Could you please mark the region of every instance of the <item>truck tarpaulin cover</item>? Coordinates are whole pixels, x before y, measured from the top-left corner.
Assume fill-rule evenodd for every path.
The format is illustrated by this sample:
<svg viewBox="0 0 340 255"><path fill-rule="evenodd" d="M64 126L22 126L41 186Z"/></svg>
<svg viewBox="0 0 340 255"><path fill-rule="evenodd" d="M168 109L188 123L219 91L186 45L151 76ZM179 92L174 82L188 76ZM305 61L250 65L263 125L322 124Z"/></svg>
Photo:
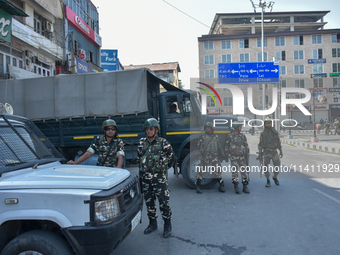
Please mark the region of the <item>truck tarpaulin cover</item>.
<svg viewBox="0 0 340 255"><path fill-rule="evenodd" d="M33 120L75 118L80 117L98 116L99 117L131 114L135 114L148 111L147 101L147 87L159 94L159 88L160 82L168 90L175 87L160 80L145 68L131 70L99 73L78 74L74 75L61 75L39 78L8 80L4 80L0 82L0 102L9 103L14 107L14 114L26 117Z"/></svg>

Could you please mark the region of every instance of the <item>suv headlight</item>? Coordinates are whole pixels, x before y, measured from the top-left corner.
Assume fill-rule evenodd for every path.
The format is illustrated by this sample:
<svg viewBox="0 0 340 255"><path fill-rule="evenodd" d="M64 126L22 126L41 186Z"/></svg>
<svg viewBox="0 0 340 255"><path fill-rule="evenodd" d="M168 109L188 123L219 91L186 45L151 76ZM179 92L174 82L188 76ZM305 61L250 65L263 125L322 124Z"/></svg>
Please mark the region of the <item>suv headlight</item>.
<svg viewBox="0 0 340 255"><path fill-rule="evenodd" d="M94 220L96 223L100 222L104 222L112 220L117 217L121 214L119 204L117 197L114 197L109 199L95 202L94 206L95 211L95 215Z"/></svg>

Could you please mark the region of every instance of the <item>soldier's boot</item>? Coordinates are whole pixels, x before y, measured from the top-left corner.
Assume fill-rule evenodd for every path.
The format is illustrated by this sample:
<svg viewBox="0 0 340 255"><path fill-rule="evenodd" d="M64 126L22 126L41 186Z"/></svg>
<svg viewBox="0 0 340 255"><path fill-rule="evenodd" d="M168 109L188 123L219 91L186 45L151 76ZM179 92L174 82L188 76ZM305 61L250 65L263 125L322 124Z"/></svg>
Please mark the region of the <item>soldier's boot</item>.
<svg viewBox="0 0 340 255"><path fill-rule="evenodd" d="M170 219L166 219L168 220L164 220L164 226L163 237L166 238L170 237L171 235L172 228L171 221Z"/></svg>
<svg viewBox="0 0 340 255"><path fill-rule="evenodd" d="M144 230L144 234L150 234L152 232L157 229L157 220L155 219L150 219L150 221L148 227Z"/></svg>
<svg viewBox="0 0 340 255"><path fill-rule="evenodd" d="M197 180L195 184L196 192L199 194L203 193L202 192L200 188L200 186L201 180Z"/></svg>
<svg viewBox="0 0 340 255"><path fill-rule="evenodd" d="M247 194L251 193L249 192L251 191L247 188L247 184L243 184L243 192Z"/></svg>
<svg viewBox="0 0 340 255"><path fill-rule="evenodd" d="M279 182L277 178L273 178L274 181L277 186L279 185Z"/></svg>
<svg viewBox="0 0 340 255"><path fill-rule="evenodd" d="M224 182L222 179L219 183L218 191L223 192L225 192Z"/></svg>
<svg viewBox="0 0 340 255"><path fill-rule="evenodd" d="M266 187L271 187L270 179L268 177L267 182L265 186Z"/></svg>
<svg viewBox="0 0 340 255"><path fill-rule="evenodd" d="M239 187L238 188L238 183L234 183L234 189L236 194L240 194Z"/></svg>

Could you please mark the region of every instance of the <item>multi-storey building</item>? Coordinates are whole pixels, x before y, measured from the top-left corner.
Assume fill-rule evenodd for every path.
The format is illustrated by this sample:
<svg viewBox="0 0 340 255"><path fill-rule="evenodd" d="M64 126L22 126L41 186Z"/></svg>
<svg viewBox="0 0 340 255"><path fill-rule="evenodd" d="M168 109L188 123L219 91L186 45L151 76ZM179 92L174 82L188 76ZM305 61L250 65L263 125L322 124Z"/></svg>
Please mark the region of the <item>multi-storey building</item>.
<svg viewBox="0 0 340 255"><path fill-rule="evenodd" d="M63 43L64 39L63 28L63 14L61 9L59 0L36 1L30 0L25 1L17 0L6 0L1 3L13 6L27 15L21 16L15 15L5 18L8 23L6 30L8 38L5 41L4 38L0 38L0 74L2 74L2 78L7 78L10 76L18 78L45 76L52 76L55 72L55 62L63 60Z"/></svg>
<svg viewBox="0 0 340 255"><path fill-rule="evenodd" d="M95 71L101 71L100 64L100 55L101 39L98 33L99 29L98 14L97 8L89 0L4 0L0 4L1 8L0 16L4 21L1 30L5 36L0 36L0 78L26 78L44 76L49 76L61 73L79 73Z"/></svg>
<svg viewBox="0 0 340 255"><path fill-rule="evenodd" d="M179 77L179 72L181 72L181 70L178 62L169 62L167 63L157 63L141 65L134 65L124 66L125 71L126 70L131 69L141 68L143 67L148 68L154 72L157 77L177 87L181 87L179 85L180 82Z"/></svg>
<svg viewBox="0 0 340 255"><path fill-rule="evenodd" d="M245 95L246 116L252 119L256 117L247 108L247 88L252 85L253 91L253 102L255 109L263 110L262 99L263 93L262 89L265 88L265 107L270 108L273 100L271 87L277 86L280 94L280 87L294 87L305 88L311 91L314 99L303 105L315 115L316 121L328 119L332 121L340 115L340 28L334 29L324 29L325 24L324 17L330 11L308 11L304 12L272 12L264 13L264 61L278 61L280 65L280 84L234 84L241 88ZM225 14L216 14L208 35L203 35L198 38L199 46L199 80L212 86L218 83L218 63L239 62L262 62L261 25L261 13L227 13ZM216 89L222 99L222 106L214 104L213 100L207 100L207 109L210 114L231 114L233 101L231 93L226 89ZM298 108L288 106L288 112L295 119L299 121L309 121L314 119L309 116L305 116ZM291 94L290 97L299 97L303 95ZM284 116L280 119L286 119L291 116Z"/></svg>

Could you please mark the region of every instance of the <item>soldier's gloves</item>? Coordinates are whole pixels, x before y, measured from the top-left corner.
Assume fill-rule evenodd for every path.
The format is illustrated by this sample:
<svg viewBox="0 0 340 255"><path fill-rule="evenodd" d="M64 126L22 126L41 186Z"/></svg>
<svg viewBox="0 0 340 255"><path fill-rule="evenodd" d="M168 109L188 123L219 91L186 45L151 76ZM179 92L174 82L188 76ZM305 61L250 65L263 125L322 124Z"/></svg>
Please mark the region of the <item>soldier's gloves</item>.
<svg viewBox="0 0 340 255"><path fill-rule="evenodd" d="M284 157L283 156L283 152L281 150L280 152L280 158Z"/></svg>

